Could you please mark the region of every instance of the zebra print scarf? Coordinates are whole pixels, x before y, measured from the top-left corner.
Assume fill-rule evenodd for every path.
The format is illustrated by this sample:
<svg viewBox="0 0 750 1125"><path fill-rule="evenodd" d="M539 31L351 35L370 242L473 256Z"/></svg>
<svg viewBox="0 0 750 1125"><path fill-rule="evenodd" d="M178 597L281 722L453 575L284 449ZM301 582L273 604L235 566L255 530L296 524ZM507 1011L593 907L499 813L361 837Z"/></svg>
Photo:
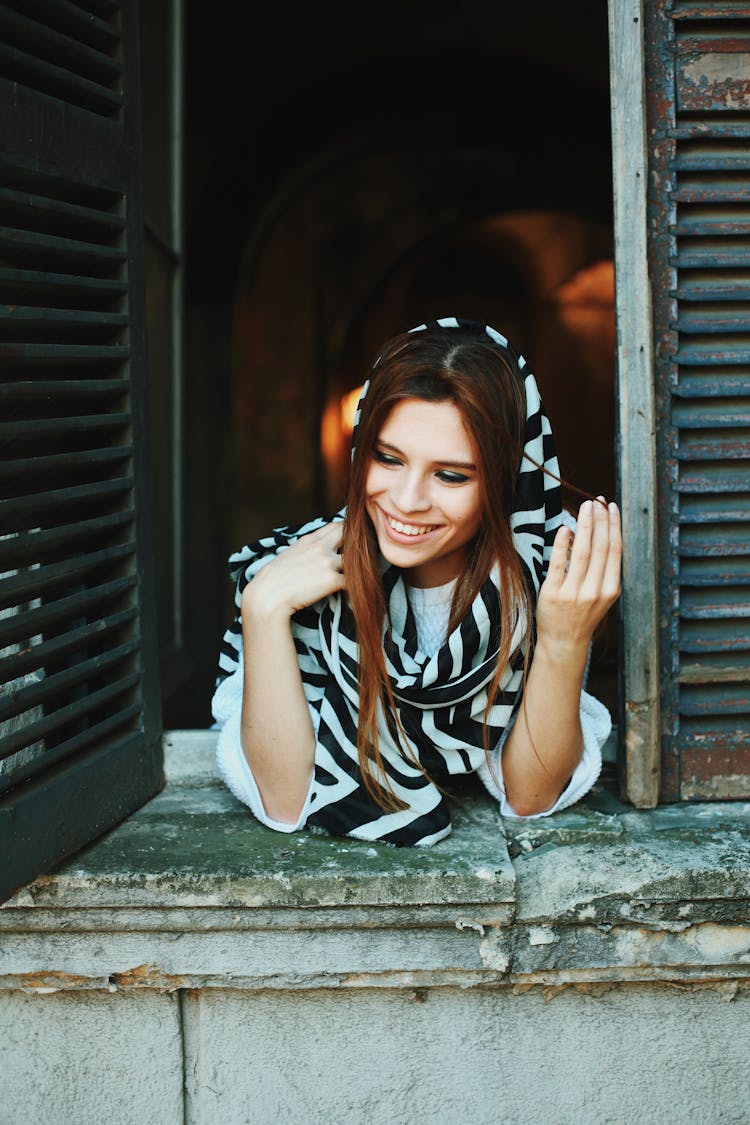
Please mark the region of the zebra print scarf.
<svg viewBox="0 0 750 1125"><path fill-rule="evenodd" d="M495 672L500 630L497 569L490 575L464 619L431 658L418 649L416 626L401 571L383 562L382 578L388 612L382 636L387 668L401 724L409 743L405 754L382 710L378 718L378 741L391 790L407 807L386 813L368 794L360 775L356 745L358 705L358 651L353 617L344 594L336 593L295 614L291 623L306 697L317 729L314 776L306 823L332 833L400 845L429 845L449 834L451 826L449 811L443 791L450 777L473 772L485 761L483 729L488 689ZM558 466L549 426L533 375L505 338L487 325L483 329L503 352L526 389L525 451L519 470L511 522L514 543L535 596L544 577L554 535L562 520ZM321 517L298 527L282 527L230 556L229 567L236 584L237 616L224 637L219 663L219 681L237 670L243 642L239 612L243 588L261 568L300 537L330 522ZM490 746L496 746L521 697L524 658L523 625L519 623L511 657L488 717ZM445 318L410 330L459 328L471 322ZM332 518L344 519L344 509Z"/></svg>

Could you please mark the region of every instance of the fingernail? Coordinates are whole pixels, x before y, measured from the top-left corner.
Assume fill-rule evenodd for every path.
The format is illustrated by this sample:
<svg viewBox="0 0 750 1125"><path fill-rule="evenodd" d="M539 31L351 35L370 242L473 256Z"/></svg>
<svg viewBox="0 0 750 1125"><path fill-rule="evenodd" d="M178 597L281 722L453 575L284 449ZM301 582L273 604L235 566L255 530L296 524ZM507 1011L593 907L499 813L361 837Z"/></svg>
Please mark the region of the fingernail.
<svg viewBox="0 0 750 1125"><path fill-rule="evenodd" d="M617 504L614 502L610 502L608 506L608 510L612 513L616 513L618 511Z"/></svg>

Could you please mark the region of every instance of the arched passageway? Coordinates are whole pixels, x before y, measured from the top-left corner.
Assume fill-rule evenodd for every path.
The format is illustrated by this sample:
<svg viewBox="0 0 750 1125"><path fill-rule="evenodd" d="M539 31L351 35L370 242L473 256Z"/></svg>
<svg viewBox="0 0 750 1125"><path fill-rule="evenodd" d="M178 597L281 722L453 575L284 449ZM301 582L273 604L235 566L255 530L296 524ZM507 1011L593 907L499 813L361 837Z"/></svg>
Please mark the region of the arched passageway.
<svg viewBox="0 0 750 1125"><path fill-rule="evenodd" d="M274 525L332 510L341 502L347 462L346 439L321 443L323 422L337 412L340 397L360 382L382 338L431 316L456 313L496 324L521 348L536 374L556 432L563 473L579 488L614 491L613 328L607 86L577 78L569 59L565 68L520 56L499 43L471 51L451 49L448 13L439 18L441 48L402 43L384 59L355 46L292 77L264 113L255 115L205 170L195 195L188 242L189 446L195 454L193 520L208 519L209 537L190 566L220 577L230 549ZM211 607L218 635L225 621L229 597ZM602 666L611 680L613 641L610 634ZM494 36L502 40L502 13L492 12Z"/></svg>

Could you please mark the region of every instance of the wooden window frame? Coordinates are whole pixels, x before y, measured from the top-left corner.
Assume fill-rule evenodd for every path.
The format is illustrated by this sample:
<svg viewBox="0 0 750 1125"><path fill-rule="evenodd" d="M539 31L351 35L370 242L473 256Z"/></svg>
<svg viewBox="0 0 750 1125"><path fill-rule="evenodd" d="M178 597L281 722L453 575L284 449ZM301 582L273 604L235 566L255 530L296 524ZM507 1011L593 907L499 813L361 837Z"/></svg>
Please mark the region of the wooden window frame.
<svg viewBox="0 0 750 1125"><path fill-rule="evenodd" d="M617 454L624 537L623 592L620 604L622 692L620 715L625 770L622 794L637 807L653 807L658 803L660 784L660 732L656 451L655 434L655 389L651 297L647 250L647 182L648 168L642 0L609 0L609 28L617 343Z"/></svg>

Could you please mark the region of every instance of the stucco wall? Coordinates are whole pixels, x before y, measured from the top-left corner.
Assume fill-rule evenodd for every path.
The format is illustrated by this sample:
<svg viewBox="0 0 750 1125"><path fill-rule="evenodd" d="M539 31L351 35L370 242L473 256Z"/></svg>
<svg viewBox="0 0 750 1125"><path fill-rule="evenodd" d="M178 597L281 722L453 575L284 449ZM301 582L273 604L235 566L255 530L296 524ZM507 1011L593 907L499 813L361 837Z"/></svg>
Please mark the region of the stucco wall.
<svg viewBox="0 0 750 1125"><path fill-rule="evenodd" d="M0 991L0 1042L1 1046L0 1121L4 1125L131 1125L170 1125L183 1122L183 1079L178 996L148 992L115 994L62 992L45 995Z"/></svg>
<svg viewBox="0 0 750 1125"><path fill-rule="evenodd" d="M559 992L497 988L378 989L251 992L219 989L169 994L82 993L29 996L16 992L0 994L4 1087L0 1120L8 1125L79 1125L83 1123L180 1125L184 1121L208 1125L324 1122L328 1125L459 1122L543 1125L644 1121L650 1124L750 1121L750 989L706 984L677 987L665 984L571 987Z"/></svg>
<svg viewBox="0 0 750 1125"><path fill-rule="evenodd" d="M740 802L635 811L599 787L573 809L536 821L501 820L486 794L467 791L453 809L453 834L434 848L401 849L303 832L284 838L260 826L217 780L213 768L213 736L176 734L166 740L167 787L153 801L57 871L23 888L0 908L0 1125L318 1125L511 1123L517 1125L750 1123L750 805Z"/></svg>

